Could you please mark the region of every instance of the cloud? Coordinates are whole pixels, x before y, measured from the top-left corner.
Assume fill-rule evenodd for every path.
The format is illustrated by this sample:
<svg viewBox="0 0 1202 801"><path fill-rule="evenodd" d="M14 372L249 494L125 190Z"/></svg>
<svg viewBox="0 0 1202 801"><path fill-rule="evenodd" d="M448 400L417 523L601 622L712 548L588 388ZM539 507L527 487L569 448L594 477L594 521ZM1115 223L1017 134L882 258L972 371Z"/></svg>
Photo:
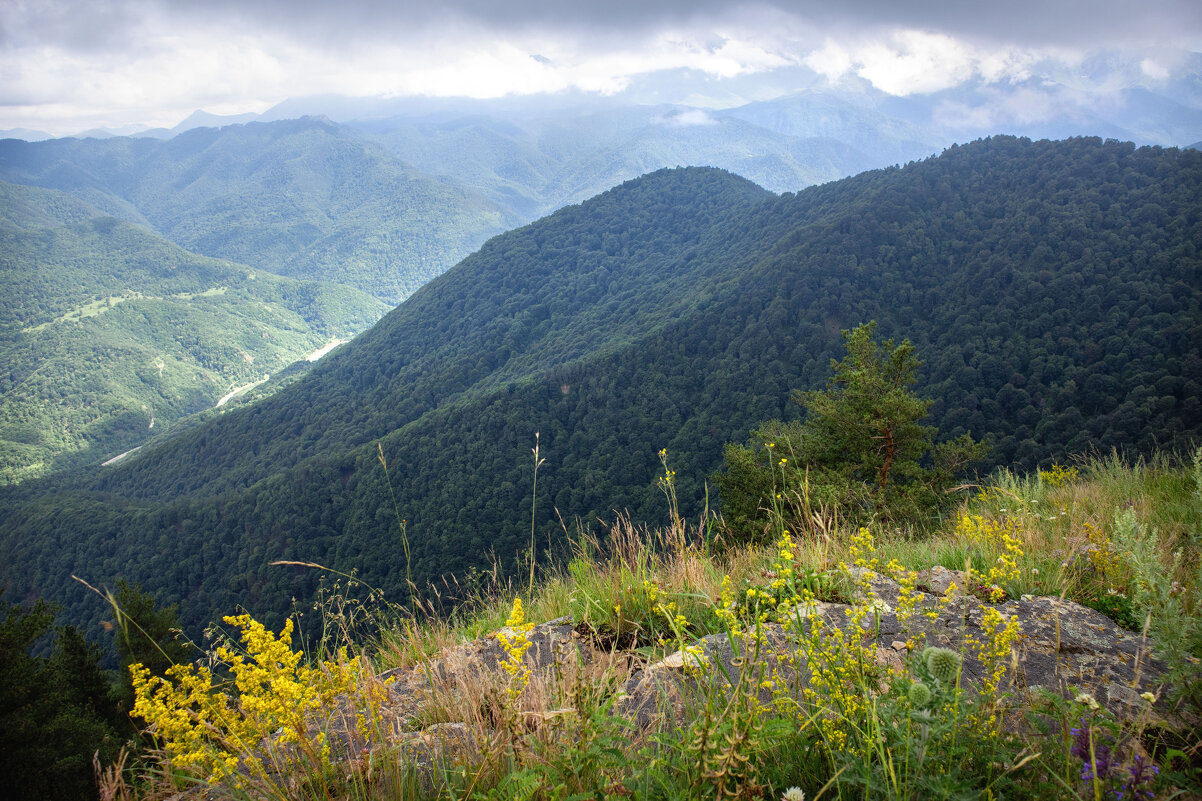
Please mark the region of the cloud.
<svg viewBox="0 0 1202 801"><path fill-rule="evenodd" d="M989 82L1028 78L1033 64L1051 57L1073 59L1096 47L1142 48L1143 75L1162 80L1174 67L1164 53L1172 48L1202 50L1202 5L1193 0L1147 0L1134 9L1126 0L1022 0L986 5L947 0L845 0L839 3L813 0L614 0L567 3L562 0L444 0L438 3L401 0L203 0L0 0L0 127L44 127L61 133L97 125L172 125L200 106L216 113L258 112L288 97L326 93L365 96L419 94L481 97L571 90L613 94L652 73L685 68L717 82L803 66L832 79L853 73L894 94L935 91L974 76Z"/></svg>
<svg viewBox="0 0 1202 801"><path fill-rule="evenodd" d="M968 3L957 0L840 0L758 0L733 4L727 0L617 0L570 2L559 0L439 0L342 0L206 0L197 3L165 0L6 0L2 20L4 39L66 45L71 50L107 47L146 26L166 25L193 28L221 19L242 30L274 30L284 37L339 50L366 42L383 43L425 36L459 24L485 28L501 36L530 31L571 31L610 40L646 30L691 26L711 20L775 13L808 20L818 27L840 33L901 27L940 32L977 41L1021 43L1037 46L1075 46L1106 47L1127 43L1187 45L1190 37L1195 45L1202 27L1202 5L1192 0L1149 0L1133 6L1128 0L1011 0L1005 3Z"/></svg>
<svg viewBox="0 0 1202 801"><path fill-rule="evenodd" d="M857 73L881 90L894 95L932 92L954 86L972 77L976 71L974 54L969 46L949 36L909 30L897 33L887 40L867 45L858 51L855 58L859 65Z"/></svg>
<svg viewBox="0 0 1202 801"><path fill-rule="evenodd" d="M1141 69L1145 75L1155 80L1164 80L1170 77L1169 70L1151 58L1145 58L1140 63Z"/></svg>
<svg viewBox="0 0 1202 801"><path fill-rule="evenodd" d="M659 124L678 127L690 127L715 125L719 122L702 109L689 109L665 115L652 120Z"/></svg>

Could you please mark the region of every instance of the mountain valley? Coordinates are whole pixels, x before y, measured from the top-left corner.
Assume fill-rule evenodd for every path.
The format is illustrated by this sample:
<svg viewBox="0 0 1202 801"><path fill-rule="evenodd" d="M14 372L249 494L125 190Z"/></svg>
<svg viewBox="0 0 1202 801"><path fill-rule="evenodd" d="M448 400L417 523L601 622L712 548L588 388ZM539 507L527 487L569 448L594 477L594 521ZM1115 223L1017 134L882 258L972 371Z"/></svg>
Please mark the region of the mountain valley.
<svg viewBox="0 0 1202 801"><path fill-rule="evenodd" d="M1198 231L1202 221L1202 153L1083 139L1047 143L997 137L948 150L938 157L777 197L725 171L692 168L656 172L491 240L459 265L427 284L366 333L319 361L307 376L268 398L210 421L98 471L65 473L4 491L0 544L22 571L0 577L21 595L38 591L61 601L77 619L94 619L102 610L68 575L84 572L97 584L124 576L180 607L190 627L240 604L272 620L315 589L312 570L269 565L276 560L321 562L403 597L405 569L391 491L406 525L416 583L480 569L492 553L507 570L520 564L531 537L529 482L535 431L545 458L534 508L538 558L564 546L559 519L589 521L625 508L638 520L656 521L664 512L654 480L660 448L678 473L682 514L699 515L723 442L742 440L757 422L789 414L788 392L824 382L842 330L875 319L885 336L910 338L925 361L918 384L944 437L969 432L992 442L991 464L1028 468L1077 452L1188 450L1202 429Z"/></svg>

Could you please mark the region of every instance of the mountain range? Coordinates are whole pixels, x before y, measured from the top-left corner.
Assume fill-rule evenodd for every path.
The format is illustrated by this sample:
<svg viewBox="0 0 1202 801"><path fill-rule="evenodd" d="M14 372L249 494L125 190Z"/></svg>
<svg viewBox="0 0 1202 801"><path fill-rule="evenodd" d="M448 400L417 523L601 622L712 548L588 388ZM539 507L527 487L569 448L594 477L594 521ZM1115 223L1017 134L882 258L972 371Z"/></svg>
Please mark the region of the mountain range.
<svg viewBox="0 0 1202 801"><path fill-rule="evenodd" d="M520 564L531 538L531 450L537 433L543 464L532 509L537 557L564 546L560 520L589 522L625 508L637 519L657 521L667 514L654 483L661 448L678 474L682 512L699 515L724 442L742 440L759 421L792 414L789 391L822 386L840 349L839 331L872 319L886 336L911 338L923 360L918 391L933 400L929 419L948 437L968 432L992 441L992 464L1028 467L1095 449L1146 453L1190 447L1202 430L1202 294L1197 232L1202 228L1202 153L1087 139L1053 142L998 137L948 149L940 156L778 196L721 169L660 170L487 241L477 252L422 287L367 332L320 361L306 376L271 396L158 442L106 468L67 472L4 490L0 507L0 581L21 596L41 593L63 602L75 619L94 619L102 612L70 574L100 584L125 576L180 607L192 627L241 605L270 620L315 589L314 570L269 564L274 560L311 561L359 574L396 598L405 592L402 531L411 542L416 583L483 568L491 552L506 571Z"/></svg>

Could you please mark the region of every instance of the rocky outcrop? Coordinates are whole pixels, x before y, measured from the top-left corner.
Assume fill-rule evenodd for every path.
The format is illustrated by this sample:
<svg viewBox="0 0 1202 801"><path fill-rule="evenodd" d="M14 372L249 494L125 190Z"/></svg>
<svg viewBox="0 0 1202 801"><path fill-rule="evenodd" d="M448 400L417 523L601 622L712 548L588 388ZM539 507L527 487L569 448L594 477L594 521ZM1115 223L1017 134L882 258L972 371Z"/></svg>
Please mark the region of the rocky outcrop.
<svg viewBox="0 0 1202 801"><path fill-rule="evenodd" d="M950 598L945 594L952 583L961 588L967 585L963 573L939 567L918 574L915 614L903 625L896 614L901 588L897 582L878 576L869 581L870 593L880 603L866 643L881 665L901 670L910 647L941 646L965 654L961 683L971 692L983 679L986 670L967 643L988 637L983 625L986 609L992 606L1008 621L1016 618L1020 632L1011 661L1007 661L999 689L1024 702L1040 688L1069 697L1086 692L1120 718L1132 717L1148 707L1140 693L1152 692L1165 666L1153 656L1150 642L1142 635L1125 630L1100 613L1073 602L1056 598L1028 596L994 605L962 592ZM773 676L795 693L809 682L808 666L797 637L778 624L764 624L758 644L749 638L733 645L727 635L713 635L695 643L693 654L682 650L650 666L627 682L620 709L643 726L651 725L656 716L679 724L688 697L729 686L749 669L757 672L746 678L760 684L765 676ZM817 602L795 612L799 631L805 631L808 619L820 617L828 631L832 628L848 631L852 607L848 604ZM702 657L718 669L707 671L689 669ZM746 660L748 649L759 647L764 660ZM771 693L761 693L769 703Z"/></svg>
<svg viewBox="0 0 1202 801"><path fill-rule="evenodd" d="M1127 631L1099 613L1072 602L1055 598L1027 596L993 605L967 594L946 595L948 585L966 586L961 572L937 568L919 574L915 614L905 626L896 615L901 587L889 578L875 577L868 585L878 607L866 644L881 665L903 671L909 645L943 646L966 654L961 682L970 691L981 682L985 669L965 642L984 638L985 611L992 606L1007 620L1016 617L1021 631L1011 660L1007 661L1000 688L1022 704L1039 687L1070 697L1085 691L1122 719L1148 708L1140 694L1152 690L1164 666L1152 656L1150 645L1140 634ZM480 719L447 720L447 711L431 716L431 702L462 696L485 698L503 692L510 678L502 668L507 656L495 633L449 649L427 663L381 674L387 691L376 713L380 727L370 747L355 725L356 703L348 698L341 723L325 730L335 732L336 753L350 762L398 753L423 784L432 780L437 769L471 760L482 751ZM811 679L800 636L819 617L826 629L848 629L850 604L817 602L795 612L796 626L763 625L760 637L734 641L726 634L713 634L636 671L621 685L615 709L638 730L682 724L704 695L727 694L742 678L765 705L773 702L774 690L763 685L769 680L796 698ZM523 661L535 678L617 655L596 651L577 634L568 618L533 626Z"/></svg>

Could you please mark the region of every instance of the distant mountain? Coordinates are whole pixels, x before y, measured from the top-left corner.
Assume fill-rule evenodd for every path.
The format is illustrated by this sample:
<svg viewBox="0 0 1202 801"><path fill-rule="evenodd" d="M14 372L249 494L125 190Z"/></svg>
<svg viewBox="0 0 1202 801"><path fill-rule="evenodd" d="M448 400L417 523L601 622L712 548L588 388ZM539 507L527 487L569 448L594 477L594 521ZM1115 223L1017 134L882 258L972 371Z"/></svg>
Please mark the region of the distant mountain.
<svg viewBox="0 0 1202 801"><path fill-rule="evenodd" d="M538 554L563 545L559 519L590 521L627 508L636 520L660 521L666 514L654 481L660 447L676 471L683 513L696 517L724 441L739 440L759 421L798 412L787 402L790 389L822 386L840 349L839 330L875 318L884 336L910 337L924 361L918 392L934 399L930 420L947 437L968 431L993 442L993 463L1027 467L1093 449L1144 453L1193 447L1202 429L1202 293L1195 233L1202 224L1202 152L1148 149L1094 139L1036 143L1002 137L950 149L939 157L774 198L734 175L707 169L662 170L499 237L415 294L366 333L320 362L308 376L270 398L147 448L112 467L30 483L0 493L0 580L18 595L36 591L64 601L79 620L102 613L68 578L72 571L103 583L122 575L175 602L191 626L241 605L269 619L313 592L317 576L310 569L267 565L275 559L306 560L360 573L367 582L403 596L405 567L389 488L377 458L382 449L412 547L417 581L478 567L494 552L504 569L512 569L530 540L530 448L537 430L543 457L534 518Z"/></svg>
<svg viewBox="0 0 1202 801"><path fill-rule="evenodd" d="M722 112L722 116L740 119L790 137L835 139L842 142L875 161L873 167L896 163L901 164L933 154L949 142L930 128L883 113L875 107L879 103L866 88L858 92L827 90L812 90L745 105Z"/></svg>
<svg viewBox="0 0 1202 801"><path fill-rule="evenodd" d="M367 133L400 158L429 173L453 180L529 217L547 213L567 204L580 202L626 180L668 166L714 166L731 171L775 192L793 191L890 163L838 138L837 132L822 136L801 136L771 130L736 116L677 106L664 105L550 112L536 116L508 116L433 114L421 117L397 117L348 123ZM930 154L934 146L907 150L911 157Z"/></svg>
<svg viewBox="0 0 1202 801"><path fill-rule="evenodd" d="M223 395L261 380L335 339L349 339L384 314L387 305L363 293L335 285L286 279L230 262L200 257L112 217L65 193L0 182L0 485L81 463L92 465L147 442L184 416L213 407Z"/></svg>
<svg viewBox="0 0 1202 801"><path fill-rule="evenodd" d="M474 249L489 236L515 224L518 217L475 194L438 181L402 163L348 129L321 119L194 129L166 141L122 137L103 140L63 139L37 143L0 141L0 179L70 192L109 214L146 227L194 252L240 262L284 276L340 282L394 303Z"/></svg>
<svg viewBox="0 0 1202 801"><path fill-rule="evenodd" d="M0 139L19 139L27 141L39 141L53 138L51 134L38 130L22 128L17 128L13 129L0 130Z"/></svg>

